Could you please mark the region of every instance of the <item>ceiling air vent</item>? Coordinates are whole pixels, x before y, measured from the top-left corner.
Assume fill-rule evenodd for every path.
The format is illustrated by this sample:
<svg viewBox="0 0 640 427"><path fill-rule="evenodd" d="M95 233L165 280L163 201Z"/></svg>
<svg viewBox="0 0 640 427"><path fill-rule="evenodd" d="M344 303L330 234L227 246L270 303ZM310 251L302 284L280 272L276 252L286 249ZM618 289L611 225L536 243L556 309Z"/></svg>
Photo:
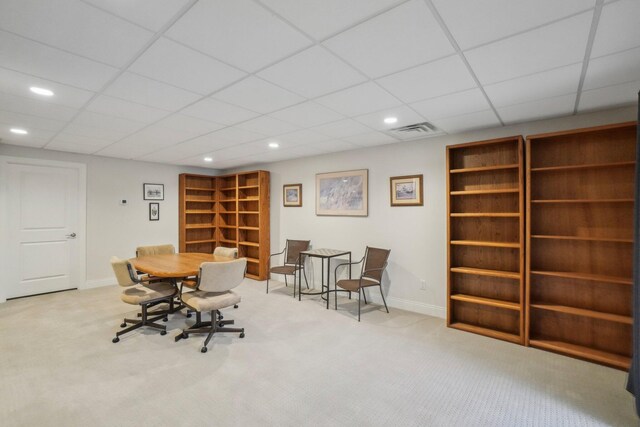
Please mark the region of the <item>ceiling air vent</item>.
<svg viewBox="0 0 640 427"><path fill-rule="evenodd" d="M444 132L436 128L435 126L428 122L422 122L388 130L389 133L393 135L402 139L422 138L442 135Z"/></svg>

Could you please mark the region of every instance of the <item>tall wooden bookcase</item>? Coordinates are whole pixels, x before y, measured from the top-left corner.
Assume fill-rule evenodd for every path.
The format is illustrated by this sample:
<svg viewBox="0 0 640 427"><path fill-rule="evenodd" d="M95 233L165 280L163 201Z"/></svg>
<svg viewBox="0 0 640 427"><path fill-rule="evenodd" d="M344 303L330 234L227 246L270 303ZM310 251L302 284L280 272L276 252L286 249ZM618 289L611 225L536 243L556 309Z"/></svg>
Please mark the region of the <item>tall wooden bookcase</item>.
<svg viewBox="0 0 640 427"><path fill-rule="evenodd" d="M523 138L519 136L505 138L457 145L447 147L448 235L448 299L447 326L524 345L524 225L524 197Z"/></svg>
<svg viewBox="0 0 640 427"><path fill-rule="evenodd" d="M631 354L633 217L636 138L636 123L632 122L585 129L529 136L527 140L527 343L531 346L556 352L622 369L628 369Z"/></svg>
<svg viewBox="0 0 640 427"><path fill-rule="evenodd" d="M270 252L270 208L269 171L251 171L221 176L212 176L185 174L180 175L179 208L180 252L213 252L216 246L238 247L240 257L246 257L248 261L246 276L258 280L266 280L268 272L268 259Z"/></svg>

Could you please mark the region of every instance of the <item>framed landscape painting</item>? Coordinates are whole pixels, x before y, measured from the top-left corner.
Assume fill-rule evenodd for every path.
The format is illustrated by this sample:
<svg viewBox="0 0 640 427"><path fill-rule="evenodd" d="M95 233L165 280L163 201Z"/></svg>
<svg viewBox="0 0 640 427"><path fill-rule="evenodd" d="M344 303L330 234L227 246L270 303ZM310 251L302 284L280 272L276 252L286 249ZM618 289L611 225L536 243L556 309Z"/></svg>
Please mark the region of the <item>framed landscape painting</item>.
<svg viewBox="0 0 640 427"><path fill-rule="evenodd" d="M323 216L368 216L368 169L359 170L316 174L316 215Z"/></svg>
<svg viewBox="0 0 640 427"><path fill-rule="evenodd" d="M283 186L283 205L286 207L302 207L302 184L288 184Z"/></svg>
<svg viewBox="0 0 640 427"><path fill-rule="evenodd" d="M423 206L423 174L415 175L392 177L390 179L390 190L391 206Z"/></svg>

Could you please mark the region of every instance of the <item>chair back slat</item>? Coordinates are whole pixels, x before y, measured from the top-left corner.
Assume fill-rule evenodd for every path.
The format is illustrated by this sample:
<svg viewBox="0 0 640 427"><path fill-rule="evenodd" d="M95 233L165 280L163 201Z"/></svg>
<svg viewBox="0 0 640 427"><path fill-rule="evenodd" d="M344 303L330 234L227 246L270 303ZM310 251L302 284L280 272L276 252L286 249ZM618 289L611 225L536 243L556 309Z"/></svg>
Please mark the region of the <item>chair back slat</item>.
<svg viewBox="0 0 640 427"><path fill-rule="evenodd" d="M238 258L238 250L237 248L225 247L220 246L215 248L213 254L217 256L219 256L231 258Z"/></svg>
<svg viewBox="0 0 640 427"><path fill-rule="evenodd" d="M136 248L136 257L148 256L152 255L175 254L175 247L171 244L162 244L164 245L141 246Z"/></svg>
<svg viewBox="0 0 640 427"><path fill-rule="evenodd" d="M128 287L136 285L131 276L133 269L128 268L130 264L128 260L123 259L113 256L110 260L113 270L117 280L118 284L123 287Z"/></svg>
<svg viewBox="0 0 640 427"><path fill-rule="evenodd" d="M238 286L243 281L247 263L246 258L241 258L236 260L223 262L206 262L201 264L200 269L199 290L209 292L225 292Z"/></svg>
<svg viewBox="0 0 640 427"><path fill-rule="evenodd" d="M286 247L285 260L285 264L297 264L299 256L301 251L305 251L309 249L310 240L287 240Z"/></svg>
<svg viewBox="0 0 640 427"><path fill-rule="evenodd" d="M390 250L386 249L367 247L365 257L365 261L363 264L363 272L362 276L371 279L381 282L383 273L387 263L390 254ZM377 270L370 272L366 272L370 270L377 269Z"/></svg>

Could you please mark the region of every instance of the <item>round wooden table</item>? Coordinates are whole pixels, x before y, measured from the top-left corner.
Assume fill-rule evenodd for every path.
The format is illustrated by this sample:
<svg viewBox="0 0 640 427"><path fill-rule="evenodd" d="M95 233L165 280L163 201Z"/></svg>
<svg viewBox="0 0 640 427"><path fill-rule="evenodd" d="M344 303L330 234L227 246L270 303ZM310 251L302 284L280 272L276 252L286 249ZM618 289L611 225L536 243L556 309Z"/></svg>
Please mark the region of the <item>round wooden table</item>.
<svg viewBox="0 0 640 427"><path fill-rule="evenodd" d="M223 257L207 253L177 253L175 254L152 255L129 259L131 263L136 270L156 277L176 279L198 275L200 265L204 262L216 262L233 261L233 258Z"/></svg>

